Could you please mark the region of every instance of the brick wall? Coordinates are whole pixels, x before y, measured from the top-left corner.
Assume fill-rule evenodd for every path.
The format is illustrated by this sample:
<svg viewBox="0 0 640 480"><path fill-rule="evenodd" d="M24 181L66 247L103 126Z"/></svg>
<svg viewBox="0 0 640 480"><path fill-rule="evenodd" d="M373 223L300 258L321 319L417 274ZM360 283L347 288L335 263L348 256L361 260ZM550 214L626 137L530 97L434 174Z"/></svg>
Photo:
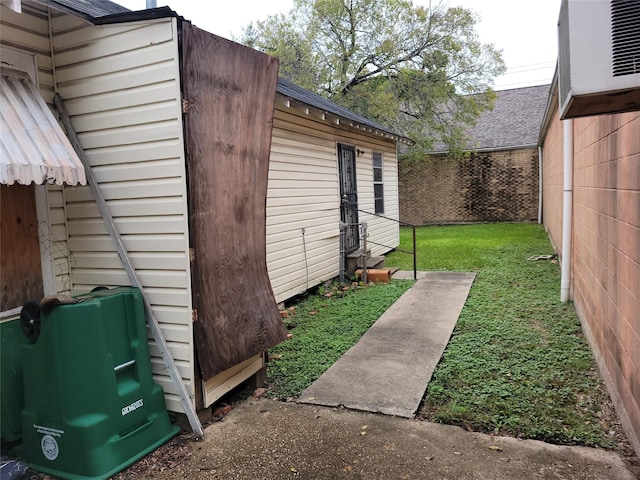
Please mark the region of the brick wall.
<svg viewBox="0 0 640 480"><path fill-rule="evenodd" d="M542 150L543 163L542 167L543 189L543 200L542 219L551 241L558 254L562 254L562 227L563 205L563 130L557 110L555 117L548 130L545 137Z"/></svg>
<svg viewBox="0 0 640 480"><path fill-rule="evenodd" d="M538 148L521 149L478 153L462 159L455 159L442 155L434 155L422 160L399 161L400 221L420 225L446 223L456 223L506 221L536 221L538 214Z"/></svg>
<svg viewBox="0 0 640 480"><path fill-rule="evenodd" d="M574 192L572 229L573 243L571 262L571 295L590 343L629 437L640 455L640 112L627 114L594 116L574 120ZM544 192L544 222L555 245L561 243L562 197L562 132L557 115L546 135L543 152Z"/></svg>

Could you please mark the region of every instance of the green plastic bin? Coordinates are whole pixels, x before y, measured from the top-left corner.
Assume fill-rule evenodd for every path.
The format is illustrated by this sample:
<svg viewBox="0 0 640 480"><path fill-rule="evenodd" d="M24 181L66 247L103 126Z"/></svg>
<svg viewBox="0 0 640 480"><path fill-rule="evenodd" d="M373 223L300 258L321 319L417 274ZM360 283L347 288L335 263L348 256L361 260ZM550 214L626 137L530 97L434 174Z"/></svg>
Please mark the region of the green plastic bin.
<svg viewBox="0 0 640 480"><path fill-rule="evenodd" d="M23 381L21 347L29 342L23 333L19 318L0 322L0 386L1 408L0 433L3 444L17 441L21 439L21 412L24 406Z"/></svg>
<svg viewBox="0 0 640 480"><path fill-rule="evenodd" d="M77 297L82 303L58 306L47 315L42 314L40 335L36 343L23 346L23 362L25 407L22 414L23 455L33 469L60 477L72 479L88 478L105 479L122 470L169 440L180 429L170 423L165 406L162 388L152 380L142 296L138 288L120 287L114 289L97 291Z"/></svg>

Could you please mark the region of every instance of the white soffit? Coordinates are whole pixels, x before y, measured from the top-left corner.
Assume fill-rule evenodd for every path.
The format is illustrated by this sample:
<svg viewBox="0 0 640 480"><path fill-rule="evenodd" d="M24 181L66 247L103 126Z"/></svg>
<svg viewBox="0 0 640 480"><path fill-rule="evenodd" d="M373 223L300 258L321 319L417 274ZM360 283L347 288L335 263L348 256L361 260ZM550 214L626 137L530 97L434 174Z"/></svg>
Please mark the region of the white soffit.
<svg viewBox="0 0 640 480"><path fill-rule="evenodd" d="M68 139L34 84L25 73L9 69L1 68L0 101L0 183L10 185L16 183L27 185L33 183L39 184L50 183L74 185L86 183L84 167Z"/></svg>

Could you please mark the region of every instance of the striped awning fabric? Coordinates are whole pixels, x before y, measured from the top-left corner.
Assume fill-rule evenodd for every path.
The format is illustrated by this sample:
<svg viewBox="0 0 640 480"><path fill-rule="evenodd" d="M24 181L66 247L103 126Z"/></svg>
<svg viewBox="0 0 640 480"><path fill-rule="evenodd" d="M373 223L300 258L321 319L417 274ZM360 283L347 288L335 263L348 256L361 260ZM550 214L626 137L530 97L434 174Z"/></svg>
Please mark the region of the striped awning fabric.
<svg viewBox="0 0 640 480"><path fill-rule="evenodd" d="M39 184L48 183L75 185L86 184L85 172L81 161L35 85L25 73L3 68L1 72L0 97L0 183L10 185L17 183L25 185L33 183Z"/></svg>

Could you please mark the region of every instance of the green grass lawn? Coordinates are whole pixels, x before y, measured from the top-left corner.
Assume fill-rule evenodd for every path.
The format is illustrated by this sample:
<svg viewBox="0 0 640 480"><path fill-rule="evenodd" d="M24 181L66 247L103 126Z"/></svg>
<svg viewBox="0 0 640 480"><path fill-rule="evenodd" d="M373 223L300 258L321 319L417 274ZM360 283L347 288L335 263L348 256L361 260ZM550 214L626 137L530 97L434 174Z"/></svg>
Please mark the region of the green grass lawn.
<svg viewBox="0 0 640 480"><path fill-rule="evenodd" d="M375 322L414 282L393 280L390 284L385 285L381 284L364 287L348 288L344 289L336 283L329 288L322 288L315 294L309 295L296 304L285 321L293 337L269 350L271 359L267 371L268 396L272 398L285 398L297 396L341 357Z"/></svg>
<svg viewBox="0 0 640 480"><path fill-rule="evenodd" d="M455 226L421 227L417 230L419 270L474 271L477 276L447 348L429 386L419 414L420 419L458 425L471 430L504 434L562 444L576 444L614 448L623 436L592 356L583 336L573 304L560 303L560 273L558 264L551 261L530 261L527 257L554 253L542 226L531 224L481 224ZM337 360L413 282L394 282L390 284L344 291L334 287L329 298L324 291L308 297L296 306L296 313L288 318L294 338L270 350L273 359L268 370L270 397L296 397ZM413 263L411 255L394 252L387 257L386 265L411 270ZM411 250L411 229L401 229L401 249Z"/></svg>
<svg viewBox="0 0 640 480"><path fill-rule="evenodd" d="M431 381L420 414L422 419L463 426L471 430L499 433L562 444L579 444L611 448L619 434L608 396L582 332L573 304L560 302L560 270L557 262L527 260L529 256L554 253L542 226L529 224L484 224L480 225L425 227L418 228L418 270L475 271L477 276L449 343ZM410 268L411 256L395 253L387 257L387 264ZM411 229L402 229L401 248L411 249Z"/></svg>
<svg viewBox="0 0 640 480"><path fill-rule="evenodd" d="M418 227L416 231L417 261L417 270L478 271L484 267L499 261L505 247L525 246L537 254L551 254L553 251L543 228L537 225L502 223L498 224L484 224ZM393 252L386 257L386 265L408 270L413 270L413 256L400 252ZM401 250L413 251L411 228L403 227L400 232Z"/></svg>

